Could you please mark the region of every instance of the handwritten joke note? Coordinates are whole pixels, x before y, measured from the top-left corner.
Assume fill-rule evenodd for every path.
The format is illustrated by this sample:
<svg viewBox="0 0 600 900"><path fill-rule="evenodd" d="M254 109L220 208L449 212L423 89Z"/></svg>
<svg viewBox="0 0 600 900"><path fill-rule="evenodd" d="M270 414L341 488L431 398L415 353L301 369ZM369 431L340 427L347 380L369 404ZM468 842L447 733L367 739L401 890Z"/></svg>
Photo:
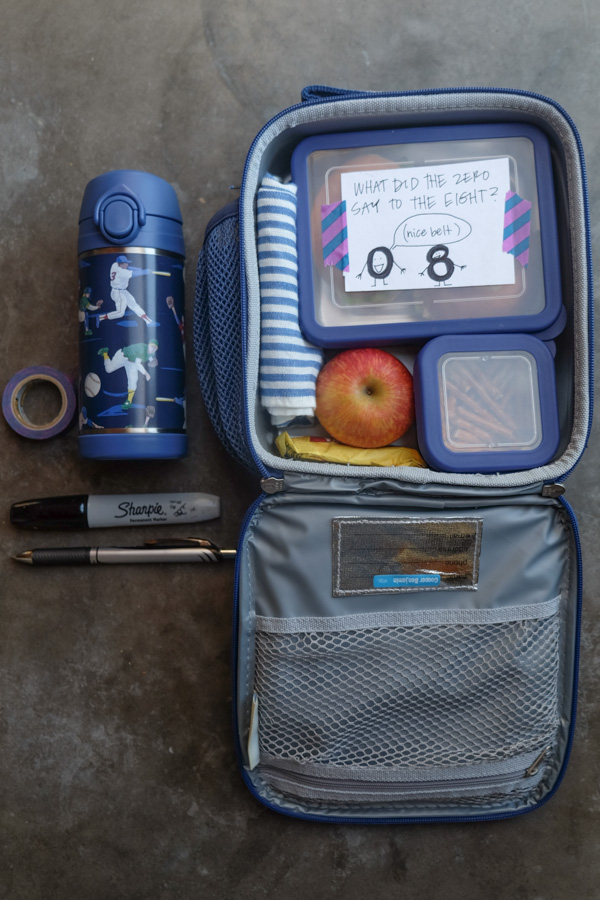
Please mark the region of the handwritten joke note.
<svg viewBox="0 0 600 900"><path fill-rule="evenodd" d="M485 160L357 172L343 172L341 176L342 199L346 200L349 262L349 269L345 274L346 291L369 291L482 286L515 283L515 258L502 250L505 198L510 189L509 158Z"/></svg>

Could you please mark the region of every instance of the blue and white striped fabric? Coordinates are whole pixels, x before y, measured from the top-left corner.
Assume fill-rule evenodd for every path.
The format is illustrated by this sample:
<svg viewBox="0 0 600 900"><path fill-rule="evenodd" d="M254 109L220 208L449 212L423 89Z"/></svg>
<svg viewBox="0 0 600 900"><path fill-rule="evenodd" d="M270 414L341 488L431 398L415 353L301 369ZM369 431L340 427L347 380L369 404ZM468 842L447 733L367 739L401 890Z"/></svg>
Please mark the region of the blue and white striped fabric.
<svg viewBox="0 0 600 900"><path fill-rule="evenodd" d="M260 389L261 402L271 415L272 423L277 426L285 426L297 417L313 417L315 412L315 388L316 378L323 362L323 353L305 340L299 328L296 235L297 186L293 184L284 184L268 173L262 181L257 197L258 260L260 281L261 314Z"/></svg>

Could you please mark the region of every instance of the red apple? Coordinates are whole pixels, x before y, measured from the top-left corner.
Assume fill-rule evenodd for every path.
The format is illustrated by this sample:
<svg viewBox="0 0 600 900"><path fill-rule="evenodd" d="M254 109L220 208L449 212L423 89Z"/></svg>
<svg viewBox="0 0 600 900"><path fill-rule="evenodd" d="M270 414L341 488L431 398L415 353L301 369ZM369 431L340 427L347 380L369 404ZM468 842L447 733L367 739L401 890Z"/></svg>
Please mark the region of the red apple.
<svg viewBox="0 0 600 900"><path fill-rule="evenodd" d="M332 437L344 444L361 448L373 448L385 446L395 441L405 433L414 421L414 401L412 376L405 366L388 352L373 348L359 348L343 351L334 357L321 369L316 384L316 415L320 423Z"/></svg>

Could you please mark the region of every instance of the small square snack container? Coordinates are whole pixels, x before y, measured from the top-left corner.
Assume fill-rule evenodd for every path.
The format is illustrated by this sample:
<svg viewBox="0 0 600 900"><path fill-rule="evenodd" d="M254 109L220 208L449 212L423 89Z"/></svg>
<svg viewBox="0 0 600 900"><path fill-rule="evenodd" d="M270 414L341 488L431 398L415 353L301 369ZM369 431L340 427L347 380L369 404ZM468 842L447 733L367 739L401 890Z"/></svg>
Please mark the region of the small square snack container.
<svg viewBox="0 0 600 900"><path fill-rule="evenodd" d="M295 818L330 823L480 822L519 815L539 808L555 793L565 773L574 735L581 614L582 558L575 515L564 495L566 478L583 455L591 428L593 303L588 196L582 145L570 116L554 100L520 90L475 88L369 93L316 86L304 90L302 102L279 113L257 135L247 156L239 201L219 211L209 223L198 265L194 329L197 368L208 413L226 449L260 478L261 490L242 523L236 562L233 620L234 743L242 776L253 796L270 809ZM350 465L280 457L275 444L281 430L262 401L262 320L258 196L267 174L284 186L297 177L301 310L314 309L314 334L305 316L303 327L319 347L385 346L408 363L422 350L417 371L428 406L426 428L437 423L441 467ZM439 166L469 160L468 171L492 169L500 158L511 190L532 204L528 265L515 261L512 283L470 285L468 299L452 284L403 291L371 289L344 291L342 270L322 267L321 207L341 200L329 161L307 162L306 140L316 154L336 152L334 165L368 171ZM474 399L481 418L470 431L479 447L448 449L456 435L443 433L439 367L443 354L421 345L441 336L471 343L449 346L443 377L449 391L461 353L470 376L485 385L489 357L496 356L492 392ZM554 344L558 443L551 436L552 376L545 347L530 336L542 332ZM459 278L476 266L476 254L459 241L448 246ZM509 434L486 434L492 411ZM458 472L455 459L465 451L470 469ZM499 393L509 386L509 420ZM410 272L402 247L394 263Z"/></svg>
<svg viewBox="0 0 600 900"><path fill-rule="evenodd" d="M502 472L542 466L553 457L559 443L559 429L553 356L544 343L531 335L512 334L508 335L467 335L438 337L427 343L417 357L414 372L414 384L419 450L432 468L451 472Z"/></svg>
<svg viewBox="0 0 600 900"><path fill-rule="evenodd" d="M561 295L555 200L549 141L542 130L529 124L497 123L319 135L299 142L290 160L292 179L298 186L298 243L300 319L302 330L314 344L325 347L345 347L413 341L448 333L538 332L550 327L560 313ZM329 210L344 203L348 253L343 270L325 261L332 244Z"/></svg>

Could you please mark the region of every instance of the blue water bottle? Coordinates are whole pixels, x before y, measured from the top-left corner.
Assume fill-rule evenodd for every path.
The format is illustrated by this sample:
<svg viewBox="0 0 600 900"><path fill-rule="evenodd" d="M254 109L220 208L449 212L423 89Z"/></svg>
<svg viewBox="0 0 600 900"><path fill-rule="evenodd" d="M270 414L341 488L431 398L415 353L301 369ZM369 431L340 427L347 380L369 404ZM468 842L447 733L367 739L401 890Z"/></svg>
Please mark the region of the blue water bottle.
<svg viewBox="0 0 600 900"><path fill-rule="evenodd" d="M187 441L185 430L184 259L182 219L176 194L171 185L153 174L130 170L116 170L92 179L85 189L80 213L78 249L79 261L80 410L79 450L83 457L98 459L139 459L176 458L186 455Z"/></svg>

